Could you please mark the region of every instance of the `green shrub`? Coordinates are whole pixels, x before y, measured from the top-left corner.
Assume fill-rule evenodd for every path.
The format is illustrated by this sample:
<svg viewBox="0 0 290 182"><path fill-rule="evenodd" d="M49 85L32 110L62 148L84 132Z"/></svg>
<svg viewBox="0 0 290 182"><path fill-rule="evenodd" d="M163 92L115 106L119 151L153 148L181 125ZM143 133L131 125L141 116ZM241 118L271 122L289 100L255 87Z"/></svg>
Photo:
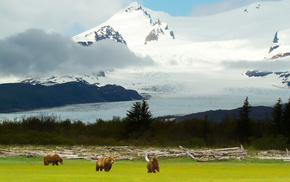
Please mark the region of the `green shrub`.
<svg viewBox="0 0 290 182"><path fill-rule="evenodd" d="M0 136L0 144L8 145L11 144L27 144L46 145L73 145L76 143L66 138L64 138L54 133L41 132L35 131L26 131L26 132L14 134L4 134Z"/></svg>
<svg viewBox="0 0 290 182"><path fill-rule="evenodd" d="M277 136L272 135L270 136L266 136L262 138L256 139L252 144L252 145L255 149L262 150L270 150L270 149L285 150L287 147L287 138L282 136L283 135L275 135Z"/></svg>
<svg viewBox="0 0 290 182"><path fill-rule="evenodd" d="M177 145L181 145L183 146L195 148L204 147L206 146L206 144L203 139L199 138L189 138L191 139L179 141L179 144Z"/></svg>

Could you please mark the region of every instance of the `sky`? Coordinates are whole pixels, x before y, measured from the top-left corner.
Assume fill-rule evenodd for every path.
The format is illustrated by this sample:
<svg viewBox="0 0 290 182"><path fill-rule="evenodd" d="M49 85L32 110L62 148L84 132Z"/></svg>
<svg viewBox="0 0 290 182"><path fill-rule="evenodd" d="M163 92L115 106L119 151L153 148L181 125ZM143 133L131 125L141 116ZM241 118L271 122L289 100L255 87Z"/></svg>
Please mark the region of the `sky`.
<svg viewBox="0 0 290 182"><path fill-rule="evenodd" d="M24 0L0 0L0 20L1 24L0 35L0 40L7 36L24 31L31 28L43 29L47 31L55 31L67 36L71 37L84 31L90 28L92 28L104 22L120 10L124 8L134 0L60 0ZM166 12L172 16L204 16L225 11L247 5L254 2L257 2L258 0L177 0L137 0L137 2L147 8L157 11L162 11ZM260 1L272 1L270 0L259 0Z"/></svg>
<svg viewBox="0 0 290 182"><path fill-rule="evenodd" d="M82 69L92 70L101 69L109 69L130 66L137 66L152 65L153 61L149 58L142 59L133 54L128 48L118 45L112 45L109 43L102 43L85 50L79 46L75 46L70 38L86 30L94 27L104 22L116 13L134 1L130 0L40 0L0 0L0 20L1 24L0 33L0 76L21 76L33 74L42 74L60 71L61 73L65 71L70 72ZM171 0L138 0L138 3L150 9L157 11L163 11L168 13L172 16L204 16L225 11L252 3L258 0ZM76 67L68 67L65 65L73 65ZM79 60L86 61L84 66L84 62L79 62ZM114 52L115 54L108 54L108 52ZM268 0L259 0L262 1L270 1ZM122 64L119 60L123 60Z"/></svg>
<svg viewBox="0 0 290 182"><path fill-rule="evenodd" d="M227 11L244 6L246 6L252 3L266 1L279 1L277 0L138 0L137 2L150 9L157 11L163 11L171 15L172 16L205 16Z"/></svg>
<svg viewBox="0 0 290 182"><path fill-rule="evenodd" d="M171 15L172 16L186 16L190 14L190 13L193 9L196 6L218 2L220 0L138 0L140 1L136 1L141 4L145 7L146 7L155 11L162 11L167 13Z"/></svg>

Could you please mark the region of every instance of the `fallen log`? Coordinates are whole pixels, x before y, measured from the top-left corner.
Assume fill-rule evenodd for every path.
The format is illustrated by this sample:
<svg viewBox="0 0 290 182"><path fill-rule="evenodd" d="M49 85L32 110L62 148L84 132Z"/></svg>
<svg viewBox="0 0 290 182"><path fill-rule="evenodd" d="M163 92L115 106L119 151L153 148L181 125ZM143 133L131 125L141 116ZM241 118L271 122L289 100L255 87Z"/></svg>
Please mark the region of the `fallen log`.
<svg viewBox="0 0 290 182"><path fill-rule="evenodd" d="M185 149L180 145L179 144L180 149L184 151L187 155L196 160L196 158L188 152L189 151Z"/></svg>
<svg viewBox="0 0 290 182"><path fill-rule="evenodd" d="M210 150L192 151L190 153L190 151L186 149L181 146L179 146L181 150L185 152L188 156L198 161L199 162L216 161L223 160L228 160L231 158L243 158L248 155L247 154L242 145L239 147L226 148Z"/></svg>

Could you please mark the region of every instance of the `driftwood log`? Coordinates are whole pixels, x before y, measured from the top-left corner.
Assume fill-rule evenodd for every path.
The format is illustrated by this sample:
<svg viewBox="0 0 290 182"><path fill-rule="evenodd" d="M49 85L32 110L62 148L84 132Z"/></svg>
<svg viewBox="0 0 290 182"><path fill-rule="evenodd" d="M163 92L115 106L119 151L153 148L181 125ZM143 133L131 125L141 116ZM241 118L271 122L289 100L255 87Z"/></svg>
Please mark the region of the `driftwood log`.
<svg viewBox="0 0 290 182"><path fill-rule="evenodd" d="M226 148L218 149L199 150L192 150L190 151L186 149L181 146L179 146L181 150L185 152L188 156L194 159L199 162L216 161L226 160L233 159L241 159L247 157L247 151L245 150L244 149L242 145L241 146L241 147Z"/></svg>
<svg viewBox="0 0 290 182"><path fill-rule="evenodd" d="M261 159L268 159L277 160L290 161L290 155L288 150L286 147L286 151L274 150L272 150L262 151L258 153L258 158Z"/></svg>
<svg viewBox="0 0 290 182"><path fill-rule="evenodd" d="M145 153L144 157L147 162L150 162L150 160L149 160L147 151L145 151Z"/></svg>

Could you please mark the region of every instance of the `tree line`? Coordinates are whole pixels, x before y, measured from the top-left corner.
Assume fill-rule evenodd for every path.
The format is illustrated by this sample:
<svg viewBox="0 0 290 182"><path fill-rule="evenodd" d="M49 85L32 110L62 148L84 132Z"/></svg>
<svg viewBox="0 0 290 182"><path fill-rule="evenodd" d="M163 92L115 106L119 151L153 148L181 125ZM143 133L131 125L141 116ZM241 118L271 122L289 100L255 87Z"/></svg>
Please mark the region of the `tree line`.
<svg viewBox="0 0 290 182"><path fill-rule="evenodd" d="M179 145L187 147L227 147L243 145L257 149L284 149L290 146L290 99L285 105L279 98L273 109L272 114L272 119L267 118L259 120L250 118L251 107L247 97L239 112L230 116L226 114L221 122L215 122L209 121L207 115L202 119L193 118L180 121L153 118L148 104L145 100L134 103L131 109L127 111L127 115L125 118L115 117L107 121L99 119L92 123L85 123L81 121L61 120L54 116L35 116L21 119L20 121L15 121L5 120L0 123L0 144L5 145L23 144L40 145L129 145L144 146L167 147L175 147Z"/></svg>

